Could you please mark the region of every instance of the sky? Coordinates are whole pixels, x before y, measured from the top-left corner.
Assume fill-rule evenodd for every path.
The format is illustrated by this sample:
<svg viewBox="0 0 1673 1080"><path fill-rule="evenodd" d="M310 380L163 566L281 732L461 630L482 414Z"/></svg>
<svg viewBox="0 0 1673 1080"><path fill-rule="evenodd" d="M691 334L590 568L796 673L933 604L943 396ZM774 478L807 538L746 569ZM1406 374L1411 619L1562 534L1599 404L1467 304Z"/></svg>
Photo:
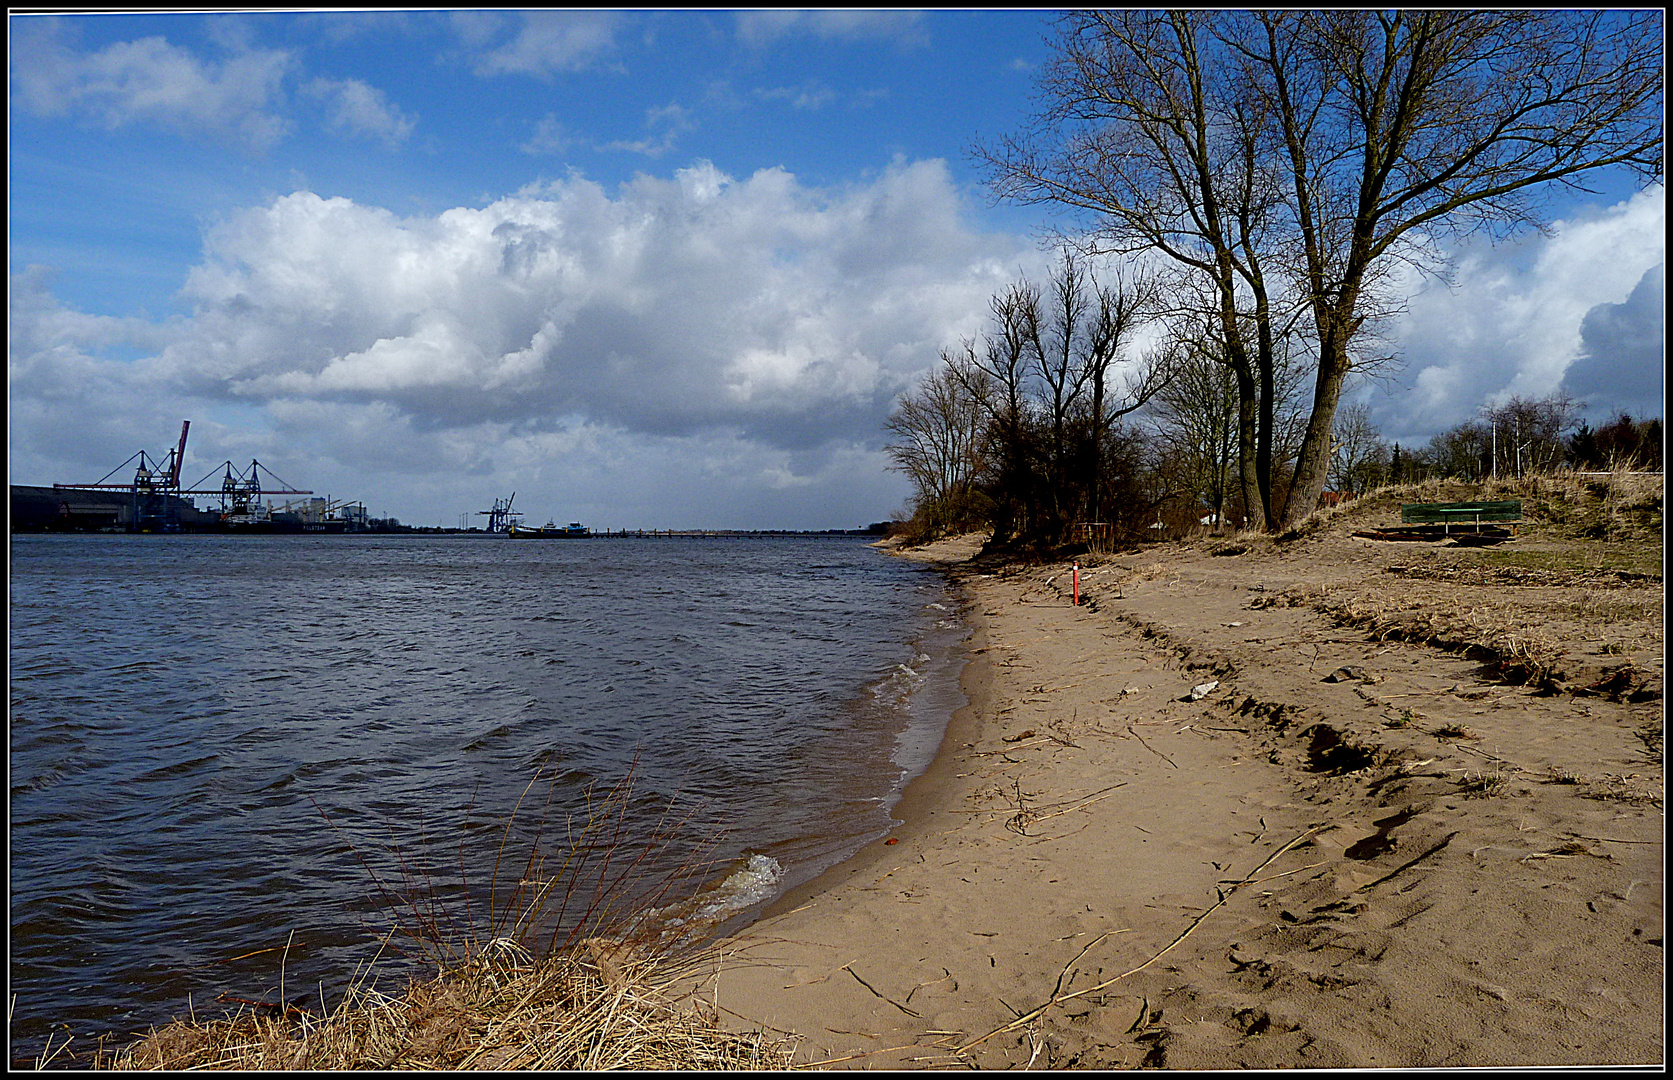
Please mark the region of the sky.
<svg viewBox="0 0 1673 1080"><path fill-rule="evenodd" d="M419 525L459 526L507 495L535 522L580 520L596 528L856 528L905 507L911 486L887 465L883 419L950 346L985 330L990 296L1019 277L1045 278L1049 210L994 202L970 146L1018 129L1028 116L1052 24L1042 11L771 11L246 12L9 18L9 473L13 484L97 481L139 450L161 457L192 420L182 477L188 484L253 459L283 481ZM1412 446L1508 397L1571 392L1594 417L1663 415L1665 195L1604 175L1592 193L1554 199L1547 232L1451 249L1449 279L1403 279L1404 312L1386 330L1395 361L1346 394L1368 404L1385 437Z"/></svg>

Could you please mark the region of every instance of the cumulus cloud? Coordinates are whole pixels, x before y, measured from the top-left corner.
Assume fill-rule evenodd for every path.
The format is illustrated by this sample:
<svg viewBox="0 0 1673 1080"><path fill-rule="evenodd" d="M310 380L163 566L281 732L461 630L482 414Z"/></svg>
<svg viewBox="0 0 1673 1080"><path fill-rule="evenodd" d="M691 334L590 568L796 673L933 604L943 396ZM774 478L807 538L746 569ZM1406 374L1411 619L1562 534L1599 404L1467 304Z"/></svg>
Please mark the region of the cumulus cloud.
<svg viewBox="0 0 1673 1080"><path fill-rule="evenodd" d="M622 21L619 13L608 11L562 10L521 12L519 22L510 40L491 48L486 46L499 35L500 25L498 18L481 13L462 13L453 23L467 45L479 50L474 65L479 75L521 74L546 78L558 73L590 69L615 50L615 35Z"/></svg>
<svg viewBox="0 0 1673 1080"><path fill-rule="evenodd" d="M925 45L928 39L921 26L921 11L838 9L810 11L767 9L737 13L735 17L739 39L750 47L761 48L788 37L807 36L830 40L853 41L867 39L885 40L904 46Z"/></svg>
<svg viewBox="0 0 1673 1080"><path fill-rule="evenodd" d="M1664 263L1659 263L1644 274L1624 303L1602 303L1587 311L1581 325L1582 353L1568 368L1564 377L1564 388L1583 401L1594 416L1609 419L1622 410L1638 418L1662 416L1665 394Z"/></svg>
<svg viewBox="0 0 1673 1080"><path fill-rule="evenodd" d="M51 292L55 272L44 267L32 266L9 276L8 375L9 471L14 483L92 482L140 448L156 450L160 417L176 413L178 398L150 364L113 359L111 354L156 353L178 333L178 326L153 324L141 319L91 315L65 307Z"/></svg>
<svg viewBox="0 0 1673 1080"><path fill-rule="evenodd" d="M184 292L198 308L189 333L161 357L183 383L230 396L385 400L443 426L514 416L525 419L575 412L640 431L671 435L728 423L780 445L800 445L822 430L872 421L907 380L932 362L939 347L966 333L1007 274L980 239L959 226L953 184L939 161L892 167L874 184L831 194L804 188L784 170L764 170L740 182L703 162L666 180L641 176L614 196L578 177L523 192L479 209L455 208L433 218L401 219L385 210L303 192L231 218L209 233L205 262L191 273Z"/></svg>
<svg viewBox="0 0 1673 1080"><path fill-rule="evenodd" d="M1559 390L1570 363L1587 352L1582 326L1597 307L1625 302L1649 269L1665 259L1664 188L1658 185L1604 210L1554 223L1549 236L1534 236L1495 246L1480 241L1463 245L1454 253L1452 283L1412 280L1407 312L1398 321L1393 333L1404 370L1391 394L1373 398L1374 410L1386 434L1403 439L1421 439L1471 418L1481 407L1515 396L1539 398Z"/></svg>
<svg viewBox="0 0 1673 1080"><path fill-rule="evenodd" d="M358 79L333 79L322 77L311 80L304 88L304 92L325 104L329 129L347 135L374 139L391 148L396 147L410 135L416 123L415 119L390 102L382 91Z"/></svg>
<svg viewBox="0 0 1673 1080"><path fill-rule="evenodd" d="M14 43L11 70L15 99L38 116L74 116L113 130L135 124L191 133L212 132L260 150L269 148L284 136L290 125L279 113L282 80L293 63L289 54L280 50L249 48L218 62L201 58L159 36L114 43L96 52L76 51L56 24L44 24L18 36Z"/></svg>
<svg viewBox="0 0 1673 1080"><path fill-rule="evenodd" d="M154 330L162 345L134 363L99 362L95 337L121 328L78 322L49 301L13 309L30 330L13 341L14 395L36 396L66 346L138 398L170 403L150 410L162 432L184 416L226 416L220 428L205 422L199 452L239 456L216 441L258 418L262 439L239 445L292 480L341 494L371 469L382 492L408 491L427 506L519 487L605 509L672 476L661 523L691 522L709 499L726 522L817 525L876 519L904 499L904 482L883 470L881 423L896 396L936 362L940 349L982 329L989 297L1022 270L1038 274L1041 253L1016 237L976 234L964 223L957 188L942 162L896 163L869 183L828 190L807 187L779 168L736 179L705 163L608 190L579 176L530 188L484 206L415 217L302 191L229 216L208 231L203 257L182 288L193 316ZM618 524L650 524L649 511ZM304 445L310 456L281 468ZM797 518L768 511L799 506ZM20 364L35 381L17 382Z"/></svg>

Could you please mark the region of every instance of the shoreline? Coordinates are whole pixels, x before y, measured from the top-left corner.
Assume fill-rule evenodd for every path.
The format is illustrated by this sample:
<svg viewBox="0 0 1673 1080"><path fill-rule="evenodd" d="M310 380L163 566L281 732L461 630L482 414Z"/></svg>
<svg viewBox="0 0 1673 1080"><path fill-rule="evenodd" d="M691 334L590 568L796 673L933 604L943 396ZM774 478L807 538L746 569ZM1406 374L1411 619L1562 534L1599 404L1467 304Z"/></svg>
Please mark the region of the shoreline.
<svg viewBox="0 0 1673 1080"><path fill-rule="evenodd" d="M762 910L754 923L791 912L834 887L854 873L859 873L889 856L889 837L905 843L924 834L925 823L946 802L955 765L951 748L962 742L973 742L981 720L990 707L992 672L986 669L985 623L972 615L976 606L962 582L949 574L948 588L958 607L956 615L971 631L961 647L967 656L957 684L967 700L949 718L938 745L927 766L907 782L889 814L900 822L884 836L780 895Z"/></svg>
<svg viewBox="0 0 1673 1080"><path fill-rule="evenodd" d="M999 566L951 574L970 635L961 686L966 694L930 766L903 792L892 833L773 901L754 924L725 940L726 960L691 995L732 1031L801 1035L798 1062L833 1067L1324 1068L1651 1064L1663 1059L1659 584L1620 580L1656 625L1634 656L1654 690L1608 699L1491 679L1479 659L1346 626L1324 598L1367 587L1376 600L1410 561L1474 558L1331 535L1225 555L1227 543L1161 545L1127 557L1082 559L1079 608L1070 604L1069 564ZM1438 610L1480 614L1512 593L1486 579L1479 593L1419 590Z"/></svg>

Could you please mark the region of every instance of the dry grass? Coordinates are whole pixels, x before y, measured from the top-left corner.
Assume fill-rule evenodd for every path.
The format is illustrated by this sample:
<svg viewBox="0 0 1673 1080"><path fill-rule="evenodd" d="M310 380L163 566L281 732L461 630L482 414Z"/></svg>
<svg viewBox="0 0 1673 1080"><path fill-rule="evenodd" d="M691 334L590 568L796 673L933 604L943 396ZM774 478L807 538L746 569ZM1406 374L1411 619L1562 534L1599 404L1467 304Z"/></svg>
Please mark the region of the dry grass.
<svg viewBox="0 0 1673 1080"><path fill-rule="evenodd" d="M505 858L516 814L506 823L486 889L465 890L463 898L439 896L429 869L397 853L405 880L398 888L367 868L397 919L383 943L402 942L433 965L434 977L409 980L400 993L385 993L358 971L336 1007L314 1012L284 1000L282 967L278 1002L247 1002L238 1013L211 1020L177 1020L124 1047L94 1051L91 1068L120 1070L243 1069L537 1069L780 1070L791 1063L795 1039L730 1032L688 1002L692 979L715 965L715 952L692 942L714 928L700 913L708 847L671 865L665 854L688 841L691 813L667 812L649 837L628 844L632 772L603 793L588 789L585 808L548 831L544 820L524 856ZM50 1046L37 1064L55 1064Z"/></svg>
<svg viewBox="0 0 1673 1080"><path fill-rule="evenodd" d="M1504 794L1506 790L1506 781L1504 775L1498 771L1490 772L1466 773L1458 782L1461 795L1466 798L1488 798Z"/></svg>
<svg viewBox="0 0 1673 1080"><path fill-rule="evenodd" d="M264 1017L246 1014L204 1023L177 1021L118 1051L100 1054L93 1067L120 1070L370 1069L449 1070L563 1069L751 1070L787 1068L794 1043L762 1034L729 1034L710 1019L673 1005L672 986L692 975L706 958L694 954L677 961L624 954L612 960L612 946L579 949L538 961L512 948L479 958L392 997L366 988L353 990L328 1016Z"/></svg>
<svg viewBox="0 0 1673 1080"><path fill-rule="evenodd" d="M1401 504L1421 502L1450 502L1474 499L1521 499L1524 503L1524 523L1520 531L1532 535L1624 541L1658 541L1662 527L1663 476L1619 469L1605 475L1585 475L1569 472L1544 473L1474 482L1437 479L1378 488L1355 500L1317 511L1281 539L1289 540L1314 535L1333 526L1360 527L1397 524Z"/></svg>
<svg viewBox="0 0 1673 1080"><path fill-rule="evenodd" d="M1371 596L1310 589L1289 591L1256 601L1251 607L1309 606L1333 618L1338 624L1362 629L1378 640L1399 640L1429 645L1473 657L1492 665L1507 682L1542 685L1561 677L1560 665L1565 654L1557 639L1542 630L1528 626L1526 610L1486 605L1464 609L1428 602L1425 597L1413 595Z"/></svg>

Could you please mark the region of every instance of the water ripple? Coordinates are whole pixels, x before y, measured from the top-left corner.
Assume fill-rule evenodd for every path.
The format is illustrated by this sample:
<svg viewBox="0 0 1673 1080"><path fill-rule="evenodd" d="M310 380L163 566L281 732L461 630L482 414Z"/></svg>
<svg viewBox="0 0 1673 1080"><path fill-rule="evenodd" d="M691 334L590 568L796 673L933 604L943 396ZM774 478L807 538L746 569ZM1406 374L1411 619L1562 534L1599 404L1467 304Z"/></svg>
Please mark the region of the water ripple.
<svg viewBox="0 0 1673 1080"><path fill-rule="evenodd" d="M484 874L531 779L542 774L541 814L553 822L585 808L588 787L609 786L638 761L630 828L650 829L673 800L706 800L692 844L726 824L712 911L743 918L764 887L793 886L887 826L887 807L904 774L923 765L953 704L957 630L938 577L842 538L520 544L482 538L18 537L13 537L11 571L11 970L13 1054L33 1052L56 1023L87 1037L142 1028L222 992L257 998L278 975L271 955L229 964L228 958L295 939L312 943L287 959L294 985L338 987L389 923L376 881L395 886L422 868L437 891L457 893L461 857L470 876ZM512 840L528 840L540 823L525 807Z"/></svg>

